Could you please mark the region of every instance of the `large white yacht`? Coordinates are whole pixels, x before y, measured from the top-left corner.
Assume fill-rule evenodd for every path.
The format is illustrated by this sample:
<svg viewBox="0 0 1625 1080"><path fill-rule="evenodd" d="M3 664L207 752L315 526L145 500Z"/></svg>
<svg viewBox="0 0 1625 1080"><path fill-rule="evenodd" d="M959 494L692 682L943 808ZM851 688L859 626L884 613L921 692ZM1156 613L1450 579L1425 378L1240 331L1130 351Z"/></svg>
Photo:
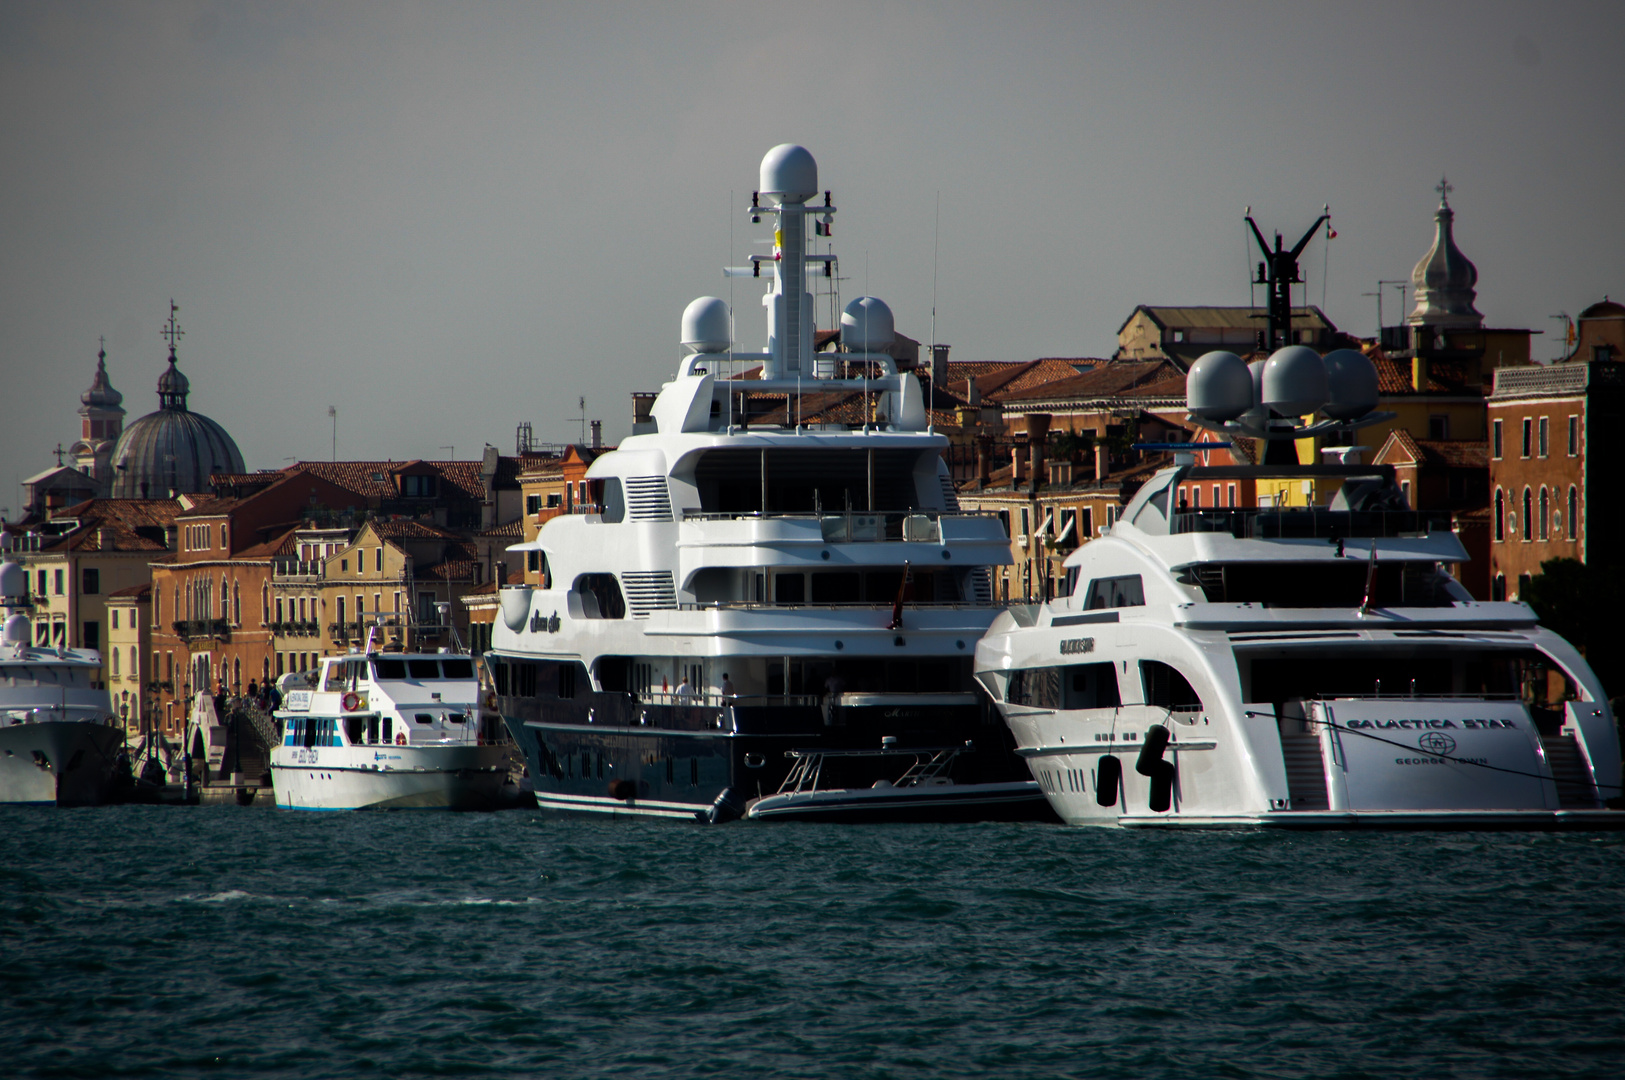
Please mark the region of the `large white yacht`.
<svg viewBox="0 0 1625 1080"><path fill-rule="evenodd" d="M119 780L127 778L119 766L124 740L122 727L116 725L108 691L94 682L103 662L97 651L33 646L25 570L9 556L10 537L0 537L7 546L0 568L0 605L7 612L0 638L0 802L71 806L99 805L116 800Z"/></svg>
<svg viewBox="0 0 1625 1080"><path fill-rule="evenodd" d="M942 454L947 440L930 429L925 388L916 372L896 370L892 312L875 297L858 297L843 308L838 351L815 351L814 308L839 298L813 295L814 280L837 284L836 255L810 250L809 240L829 235L835 211L808 150L786 143L767 153L748 215L773 220L772 250L732 273L766 283L768 346L760 352L733 351L731 309L708 296L690 304L681 321L685 358L629 438L591 463L583 502L544 524L536 541L510 548L541 572L537 583L503 587L490 660L501 711L528 760L539 807L557 810L724 820L743 815L756 800L777 797L774 816L828 816L844 792L854 793L843 819L930 816L934 819L1049 816L1041 794L1012 750L1003 724L976 691L970 667L975 643L995 615L989 566L1010 562L1008 537L995 517L960 512ZM909 771L922 749L959 751L928 777ZM817 755L817 784L791 771ZM843 420L829 423L830 403L845 400Z"/></svg>
<svg viewBox="0 0 1625 1080"><path fill-rule="evenodd" d="M483 711L473 658L463 653L369 653L325 658L313 672L284 675L278 682L283 704L274 714L282 730L282 743L272 748L271 765L276 804L282 808L305 810L386 809L495 809L515 804L516 791L509 782L508 742L497 715Z"/></svg>
<svg viewBox="0 0 1625 1080"><path fill-rule="evenodd" d="M1309 466L1198 465L1219 443L1186 448L1134 496L1111 528L1067 559L1069 596L1001 614L977 649L977 678L998 703L1035 777L1066 822L1131 826L1503 828L1619 827L1625 814L1605 807L1621 795L1620 743L1603 687L1576 648L1538 624L1525 603L1475 601L1447 571L1468 557L1447 516L1412 511L1389 469L1344 462ZM1376 374L1362 354L1287 347L1249 369L1232 353L1208 353L1189 373L1188 404L1199 427L1287 444L1309 431L1368 423L1376 402ZM1329 418L1311 429L1285 419L1318 411ZM1287 491L1310 505L1281 506Z"/></svg>

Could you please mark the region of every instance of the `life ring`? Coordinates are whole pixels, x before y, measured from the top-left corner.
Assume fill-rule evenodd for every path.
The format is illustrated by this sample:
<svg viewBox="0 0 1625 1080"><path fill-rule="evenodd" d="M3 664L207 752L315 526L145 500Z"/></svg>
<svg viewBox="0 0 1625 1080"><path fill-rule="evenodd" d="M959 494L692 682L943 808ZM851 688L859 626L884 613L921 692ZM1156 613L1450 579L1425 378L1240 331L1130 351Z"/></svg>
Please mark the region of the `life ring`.
<svg viewBox="0 0 1625 1080"><path fill-rule="evenodd" d="M497 698L494 692L488 692L486 698L486 708L494 710L497 706Z"/></svg>
<svg viewBox="0 0 1625 1080"><path fill-rule="evenodd" d="M342 707L344 711L349 712L359 709L361 705L361 699L358 693L351 691L345 693L341 701Z"/></svg>
<svg viewBox="0 0 1625 1080"><path fill-rule="evenodd" d="M396 737L396 744L400 746L406 746L408 741L405 732L402 733L398 733Z"/></svg>

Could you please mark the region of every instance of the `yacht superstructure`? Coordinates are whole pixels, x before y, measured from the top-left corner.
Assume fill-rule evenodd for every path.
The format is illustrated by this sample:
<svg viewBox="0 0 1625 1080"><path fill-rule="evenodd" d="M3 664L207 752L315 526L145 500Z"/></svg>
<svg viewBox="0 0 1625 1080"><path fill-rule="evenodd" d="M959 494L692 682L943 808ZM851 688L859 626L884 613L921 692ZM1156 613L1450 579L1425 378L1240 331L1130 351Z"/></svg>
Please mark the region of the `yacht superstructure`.
<svg viewBox="0 0 1625 1080"><path fill-rule="evenodd" d="M1047 813L996 716L980 699L970 675L974 645L995 614L989 567L1010 561L1008 538L995 517L960 512L942 454L947 441L931 430L920 376L895 367L891 310L875 297L857 297L841 314L840 351L815 352L811 272L831 272L836 256L808 251L808 230L828 236L835 211L827 191L817 206L817 168L806 149L784 144L766 156L749 215L775 221L773 249L736 273L767 280L768 347L762 352L733 352L729 305L709 296L690 304L681 321L685 357L633 435L589 466L586 504L545 523L536 541L510 548L540 568L538 582L502 588L491 663L501 711L528 760L539 806L550 809L724 820L744 813L748 801L777 793L796 762L824 749L874 751L826 757L820 789L869 789L900 777L921 747L958 746L952 766L933 777L935 797L952 785L960 814L993 783L1026 784L1019 797L989 814ZM842 422L801 423L807 401L827 402L845 395L851 416ZM878 818L915 792L904 785L892 799L866 802Z"/></svg>
<svg viewBox="0 0 1625 1080"><path fill-rule="evenodd" d="M1389 468L1341 462L1318 465L1198 465L1220 452L1208 444L1182 452L1137 493L1108 532L1068 558L1069 596L1001 615L977 649L977 676L998 705L1051 804L1067 822L1143 826L1518 828L1617 827L1625 815L1604 805L1621 795L1620 744L1603 686L1577 650L1543 627L1525 603L1475 601L1447 570L1468 558L1446 515L1412 511ZM1249 371L1233 353L1208 353L1192 368L1187 389L1193 420L1212 431L1289 441L1309 430L1290 418L1319 411L1351 428L1366 422L1375 403L1375 373L1359 352L1327 355L1289 346ZM1298 506L1261 504L1248 491L1315 492ZM1197 508L1192 490L1241 492L1242 497Z"/></svg>
<svg viewBox="0 0 1625 1080"><path fill-rule="evenodd" d="M9 545L0 564L0 603L6 614L0 645L0 803L29 803L66 806L99 805L114 801L124 740L122 726L116 726L109 692L95 681L103 662L95 650L44 647L31 644L31 624L26 612L30 604L24 568L10 557Z"/></svg>

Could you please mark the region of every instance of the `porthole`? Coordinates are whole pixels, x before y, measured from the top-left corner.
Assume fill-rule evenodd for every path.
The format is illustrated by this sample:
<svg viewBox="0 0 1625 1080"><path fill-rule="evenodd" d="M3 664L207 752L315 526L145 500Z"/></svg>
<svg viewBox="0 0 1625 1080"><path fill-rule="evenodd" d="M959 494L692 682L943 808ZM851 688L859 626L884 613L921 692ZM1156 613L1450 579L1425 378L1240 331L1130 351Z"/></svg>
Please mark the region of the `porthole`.
<svg viewBox="0 0 1625 1080"><path fill-rule="evenodd" d="M754 753L747 753L744 757L744 763L748 768L757 769L762 767L765 763L765 759L762 754Z"/></svg>

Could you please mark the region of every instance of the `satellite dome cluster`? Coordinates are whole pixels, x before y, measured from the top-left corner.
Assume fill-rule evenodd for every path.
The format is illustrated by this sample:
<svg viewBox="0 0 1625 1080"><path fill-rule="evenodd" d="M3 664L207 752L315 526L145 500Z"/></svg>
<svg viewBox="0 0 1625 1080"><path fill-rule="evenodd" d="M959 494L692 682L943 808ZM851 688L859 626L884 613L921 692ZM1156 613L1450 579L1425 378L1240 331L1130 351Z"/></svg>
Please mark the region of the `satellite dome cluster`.
<svg viewBox="0 0 1625 1080"><path fill-rule="evenodd" d="M1323 357L1307 346L1295 345L1279 349L1265 360L1248 363L1235 353L1220 351L1207 352L1194 363L1187 374L1187 407L1192 416L1218 427L1241 420L1241 427L1258 427L1272 419L1303 417L1318 413L1337 425L1350 425L1370 416L1378 403L1378 379L1375 367L1367 356L1353 349L1337 349Z"/></svg>

